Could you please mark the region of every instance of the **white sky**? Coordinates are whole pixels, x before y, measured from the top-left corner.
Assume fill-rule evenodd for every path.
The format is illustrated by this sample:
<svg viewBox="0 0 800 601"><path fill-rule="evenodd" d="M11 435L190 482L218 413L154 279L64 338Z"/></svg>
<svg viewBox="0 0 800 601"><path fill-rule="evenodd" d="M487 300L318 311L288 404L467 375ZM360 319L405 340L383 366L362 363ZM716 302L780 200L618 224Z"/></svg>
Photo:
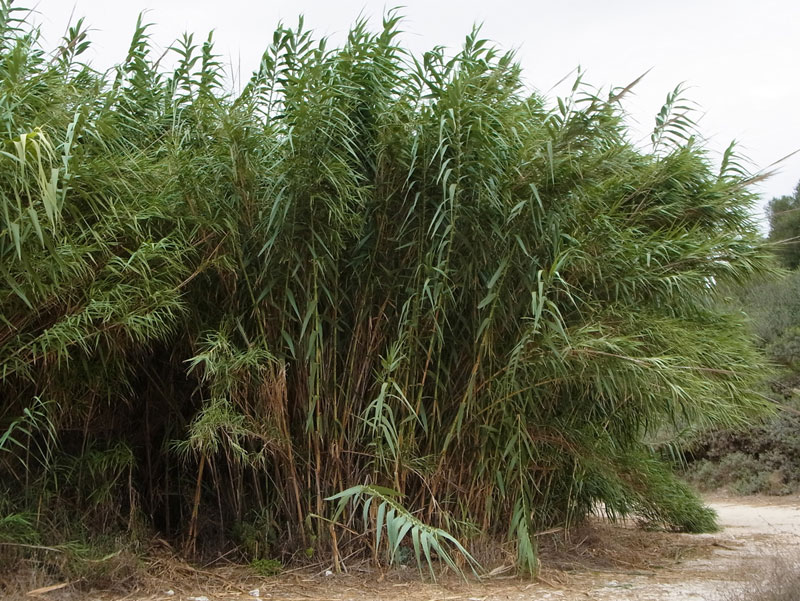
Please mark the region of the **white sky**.
<svg viewBox="0 0 800 601"><path fill-rule="evenodd" d="M733 138L758 170L800 148L800 3L796 0L531 0L406 0L401 11L405 16L403 41L417 53L438 44L457 48L474 23L483 23L482 34L505 49L516 48L527 84L545 93L579 64L586 73L584 80L596 86L625 85L652 67L651 71L624 103L638 134L647 137L667 93L683 81L690 87L689 97L700 106L700 129L712 148L721 152ZM387 4L380 0L298 0L294 2L282 0L128 0L17 0L17 4L35 5L48 46L58 42L72 14L85 17L92 29L92 63L103 69L123 59L139 12L148 8L146 21L154 23L153 42L164 49L184 31L195 32L195 41L202 41L213 28L217 52L232 65L235 77L246 79L254 70L280 19L293 26L299 14L305 14L306 24L319 35L330 35L335 44L361 13L372 18L377 29ZM781 164L781 172L756 188L764 200L792 192L800 177L800 153Z"/></svg>

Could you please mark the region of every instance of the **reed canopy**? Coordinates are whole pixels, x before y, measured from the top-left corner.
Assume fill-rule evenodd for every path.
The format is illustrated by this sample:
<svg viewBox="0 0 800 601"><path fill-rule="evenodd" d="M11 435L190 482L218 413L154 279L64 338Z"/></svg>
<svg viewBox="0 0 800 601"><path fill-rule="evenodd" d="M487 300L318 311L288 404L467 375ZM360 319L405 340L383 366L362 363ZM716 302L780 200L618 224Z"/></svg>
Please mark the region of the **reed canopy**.
<svg viewBox="0 0 800 601"><path fill-rule="evenodd" d="M751 215L752 179L731 149L717 160L705 151L680 88L669 94L648 142L632 140L620 105L630 88L599 91L578 80L569 96L553 102L523 86L519 64L472 32L457 53L438 48L416 56L399 44L399 15L389 12L379 27L358 20L338 48L303 27L278 26L254 75L234 92L212 42L184 34L164 57L150 49L148 24L137 22L128 54L104 74L81 59L90 42L80 20L55 49L45 49L27 10L1 0L0 20L0 540L52 545L103 536L159 536L197 557L238 549L241 558L328 559L339 568L359 549L370 549L377 561L439 558L457 567L473 564L474 550L497 544L514 551L520 571L535 571L537 532L574 524L595 509L689 532L714 528L714 515L673 475L650 443L661 435L715 424L736 425L765 408L753 388L763 367L739 315L723 313L716 300L718 286L772 269Z"/></svg>

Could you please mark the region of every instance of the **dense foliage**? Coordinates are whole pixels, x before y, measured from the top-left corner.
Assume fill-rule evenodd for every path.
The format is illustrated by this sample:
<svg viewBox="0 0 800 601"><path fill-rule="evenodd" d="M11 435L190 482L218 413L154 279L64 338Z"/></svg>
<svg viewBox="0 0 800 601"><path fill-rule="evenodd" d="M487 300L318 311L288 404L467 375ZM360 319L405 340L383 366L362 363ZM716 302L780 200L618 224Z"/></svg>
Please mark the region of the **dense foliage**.
<svg viewBox="0 0 800 601"><path fill-rule="evenodd" d="M634 514L668 527L695 530L713 528L713 517L641 441L667 424L736 423L762 410L762 401L750 391L762 365L738 316L720 311L714 301L716 283L742 280L770 265L749 214L748 177L728 152L718 172L695 137L677 89L658 116L650 151L629 142L619 106L625 88L603 97L578 81L572 94L552 108L521 85L518 64L471 33L452 59L440 48L414 58L396 44L398 19L391 14L376 34L358 22L341 48L329 49L302 27L277 29L256 73L240 93L228 93L210 38L199 46L187 35L174 46L175 70L161 70L140 21L124 62L105 75L79 62L88 42L80 23L50 55L16 9L0 3L0 447L0 539L41 543L126 532L131 536L155 530L195 554L233 546L255 559L330 552L334 562L364 546L360 533L386 524L393 557L401 540L456 553L476 539L513 541L521 570L535 569L535 531L579 520L600 503L610 515Z"/></svg>
<svg viewBox="0 0 800 601"><path fill-rule="evenodd" d="M724 429L702 434L687 446L688 478L703 490L726 488L731 492L742 494L789 494L800 491L800 273L796 270L778 276L756 279L730 289L726 297L728 306L737 308L748 315L751 328L766 356L777 368L764 383L763 394L774 402L779 411L766 423L751 424L748 428ZM789 234L784 215L772 213L770 221L772 235L784 228L784 234ZM788 245L778 244L772 248L780 260L786 260ZM775 206L777 199L773 199L771 206Z"/></svg>

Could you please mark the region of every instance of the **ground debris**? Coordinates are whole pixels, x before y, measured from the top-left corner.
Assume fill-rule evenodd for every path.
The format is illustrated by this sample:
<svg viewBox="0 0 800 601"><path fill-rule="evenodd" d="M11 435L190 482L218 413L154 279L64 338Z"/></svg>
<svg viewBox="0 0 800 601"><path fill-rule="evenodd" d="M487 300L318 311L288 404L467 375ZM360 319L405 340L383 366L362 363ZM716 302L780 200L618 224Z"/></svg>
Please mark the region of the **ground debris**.
<svg viewBox="0 0 800 601"><path fill-rule="evenodd" d="M555 600L573 601L590 599L600 601L685 601L706 599L738 582L744 585L752 572L740 569L744 562L763 562L775 555L800 546L800 511L790 503L745 502L727 499L714 505L726 530L713 536L643 531L632 524L595 521L569 533L546 535L540 542L541 569L536 581L516 578L507 558L497 558L482 581L473 580L467 583L446 572L439 576L437 582L421 581L416 569L377 570L366 564L351 565L349 573L326 575L325 565L302 570L290 570L274 577L260 577L248 567L231 564L197 568L174 556L157 558L147 565L147 574L137 580L137 589L122 595L112 591L80 592L78 583L55 583L37 582L35 586L19 587L20 595L1 595L4 601L20 601L37 597L51 601L244 601L255 598L276 601L521 601Z"/></svg>

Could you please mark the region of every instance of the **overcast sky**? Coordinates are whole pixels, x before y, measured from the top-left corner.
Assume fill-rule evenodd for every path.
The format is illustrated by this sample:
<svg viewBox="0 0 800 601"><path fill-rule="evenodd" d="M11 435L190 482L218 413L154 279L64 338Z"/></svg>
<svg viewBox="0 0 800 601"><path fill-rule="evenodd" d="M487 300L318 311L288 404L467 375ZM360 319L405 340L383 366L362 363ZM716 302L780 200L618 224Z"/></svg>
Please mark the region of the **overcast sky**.
<svg viewBox="0 0 800 601"><path fill-rule="evenodd" d="M586 73L584 80L596 86L625 85L649 69L653 69L624 103L639 137L647 137L667 93L683 81L690 87L689 97L700 106L700 129L712 148L721 152L733 138L740 142L740 149L760 170L800 147L800 2L789 0L563 0L559 2L532 0L408 0L403 4L405 45L418 53L438 44L457 48L474 23L483 23L482 35L504 48L516 48L529 87L545 92L579 65ZM153 40L158 47L165 48L184 31L194 32L201 40L214 29L217 50L230 65L234 78L249 78L280 19L293 25L302 12L309 27L337 42L360 13L372 18L378 27L385 8L395 4L368 0L259 0L127 0L17 0L17 4L35 5L48 46L58 42L72 14L84 17L93 30L92 62L99 68L111 66L124 57L138 13L147 8L147 21L154 23ZM764 200L792 192L800 177L800 154L781 164L781 172L757 188Z"/></svg>

